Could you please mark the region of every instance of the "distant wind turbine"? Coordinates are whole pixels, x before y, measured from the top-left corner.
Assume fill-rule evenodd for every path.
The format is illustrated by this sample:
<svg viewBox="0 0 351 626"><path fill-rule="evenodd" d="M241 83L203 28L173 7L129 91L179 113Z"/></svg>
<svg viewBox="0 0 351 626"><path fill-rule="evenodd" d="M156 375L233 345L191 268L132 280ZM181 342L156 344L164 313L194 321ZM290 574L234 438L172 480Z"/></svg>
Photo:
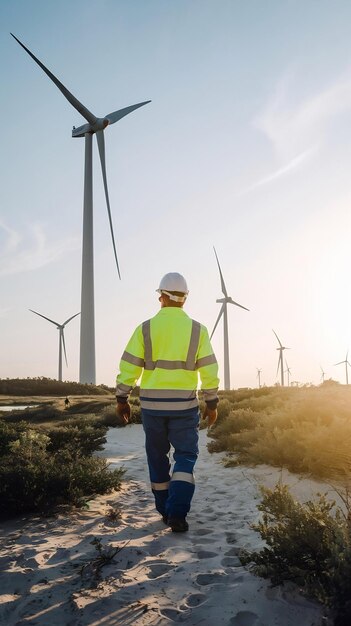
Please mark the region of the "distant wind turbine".
<svg viewBox="0 0 351 626"><path fill-rule="evenodd" d="M290 378L291 370L288 365L287 361L285 359L286 368L285 373L287 373L288 383L287 385L289 388L290 384Z"/></svg>
<svg viewBox="0 0 351 626"><path fill-rule="evenodd" d="M229 352L228 325L227 304L232 304L248 311L250 310L236 302L228 295L226 287L224 281L221 269L215 248L214 250L219 270L221 283L221 287L224 298L218 299L215 301L218 303L222 303L221 309L211 334L211 339L213 335L222 315L223 315L224 339L224 390L230 390L230 375Z"/></svg>
<svg viewBox="0 0 351 626"><path fill-rule="evenodd" d="M348 351L347 351L345 360L340 362L334 365L336 366L345 363L346 379L346 385L348 385L349 384L348 379L348 366L351 366L351 365L348 360Z"/></svg>
<svg viewBox="0 0 351 626"><path fill-rule="evenodd" d="M320 366L321 371L322 375L321 373L321 380L323 384L325 380L325 375L326 373L324 372L322 367Z"/></svg>
<svg viewBox="0 0 351 626"><path fill-rule="evenodd" d="M272 329L277 339L279 344L279 348L276 349L279 350L279 356L277 370L277 375L280 367L281 377L281 386L284 386L284 376L283 355L283 351L286 349L290 349L288 348L283 346L278 336L274 330Z"/></svg>
<svg viewBox="0 0 351 626"><path fill-rule="evenodd" d="M63 348L66 364L68 366L66 350L64 335L64 329L67 324L77 316L81 313L78 313L69 318L62 324L60 324L41 314L29 308L30 311L43 318L55 325L59 331L59 352L58 375L58 380L62 382L62 348Z"/></svg>
<svg viewBox="0 0 351 626"><path fill-rule="evenodd" d="M261 377L262 369L256 368L257 370L257 376L259 384L259 388L261 388Z"/></svg>
<svg viewBox="0 0 351 626"><path fill-rule="evenodd" d="M102 171L103 181L114 254L119 278L120 274L115 242L107 183L105 153L104 129L109 125L113 124L140 107L152 101L149 100L107 114L104 118L98 118L85 107L41 62L20 40L11 33L12 36L53 82L73 107L85 118L88 123L72 130L72 137L85 137L84 201L83 206L83 238L82 261L81 313L80 352L80 382L87 383L96 383L95 352L95 326L94 303L94 271L93 248L93 200L92 177L92 135L96 134Z"/></svg>

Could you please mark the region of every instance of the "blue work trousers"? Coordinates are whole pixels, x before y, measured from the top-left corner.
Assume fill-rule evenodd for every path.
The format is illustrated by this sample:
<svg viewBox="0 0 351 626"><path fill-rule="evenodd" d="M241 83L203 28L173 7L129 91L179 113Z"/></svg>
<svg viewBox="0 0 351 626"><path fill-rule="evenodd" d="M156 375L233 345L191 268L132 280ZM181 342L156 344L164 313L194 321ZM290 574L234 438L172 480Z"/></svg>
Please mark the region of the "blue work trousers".
<svg viewBox="0 0 351 626"><path fill-rule="evenodd" d="M174 417L159 415L150 415L147 410L142 409L142 419L146 440L145 444L152 490L154 495L156 508L163 517L185 518L190 509L191 502L195 488L193 469L198 456L198 439L199 411L197 407L183 416L176 413ZM169 454L171 445L174 449L174 465L172 474Z"/></svg>

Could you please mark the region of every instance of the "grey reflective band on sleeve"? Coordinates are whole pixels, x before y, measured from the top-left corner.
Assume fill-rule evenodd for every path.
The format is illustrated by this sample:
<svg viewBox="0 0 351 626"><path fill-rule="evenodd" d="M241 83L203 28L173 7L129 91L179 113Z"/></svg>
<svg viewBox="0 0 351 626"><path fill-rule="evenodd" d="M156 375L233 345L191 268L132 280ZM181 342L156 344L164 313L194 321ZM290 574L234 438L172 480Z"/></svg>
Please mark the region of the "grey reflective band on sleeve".
<svg viewBox="0 0 351 626"><path fill-rule="evenodd" d="M193 474L185 472L174 472L171 478L171 481L180 481L187 482L193 484L195 484L195 478Z"/></svg>
<svg viewBox="0 0 351 626"><path fill-rule="evenodd" d="M203 389L202 391L204 398L205 401L215 400L218 399L218 388L215 388L211 389Z"/></svg>
<svg viewBox="0 0 351 626"><path fill-rule="evenodd" d="M122 356L122 360L123 360L131 364L136 365L142 367L144 367L144 359L137 357L126 351L125 351Z"/></svg>
<svg viewBox="0 0 351 626"><path fill-rule="evenodd" d="M214 354L212 354L205 357L203 357L197 360L195 365L196 369L198 369L205 366L213 364L216 364L217 362L216 358Z"/></svg>
<svg viewBox="0 0 351 626"><path fill-rule="evenodd" d="M151 482L151 488L156 491L161 491L168 490L169 486L169 481L167 482L161 483L157 483Z"/></svg>
<svg viewBox="0 0 351 626"><path fill-rule="evenodd" d="M116 395L118 396L122 396L125 394L129 394L133 387L129 385L126 385L122 383L117 383L116 388Z"/></svg>

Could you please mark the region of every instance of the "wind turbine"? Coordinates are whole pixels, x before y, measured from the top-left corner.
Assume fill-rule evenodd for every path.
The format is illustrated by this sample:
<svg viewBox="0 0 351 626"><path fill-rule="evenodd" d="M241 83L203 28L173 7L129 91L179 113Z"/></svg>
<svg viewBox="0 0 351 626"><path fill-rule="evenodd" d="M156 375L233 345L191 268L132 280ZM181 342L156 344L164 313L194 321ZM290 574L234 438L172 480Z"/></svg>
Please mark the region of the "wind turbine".
<svg viewBox="0 0 351 626"><path fill-rule="evenodd" d="M30 311L43 318L55 325L59 331L59 353L58 376L58 380L62 382L62 348L63 348L66 364L68 366L66 350L64 335L64 329L67 324L77 316L81 313L78 313L69 318L62 324L60 324L41 314L29 308Z"/></svg>
<svg viewBox="0 0 351 626"><path fill-rule="evenodd" d="M287 385L289 388L290 384L290 378L291 370L288 365L287 361L285 359L286 368L285 373L287 373L288 381L288 385Z"/></svg>
<svg viewBox="0 0 351 626"><path fill-rule="evenodd" d="M322 383L324 383L325 379L325 375L326 373L324 372L322 367L320 365L321 373L322 371L321 378Z"/></svg>
<svg viewBox="0 0 351 626"><path fill-rule="evenodd" d="M351 365L348 360L348 351L347 351L345 360L340 362L334 365L336 366L340 364L341 364L345 363L346 377L346 385L348 385L349 384L348 379L348 366L351 366Z"/></svg>
<svg viewBox="0 0 351 626"><path fill-rule="evenodd" d="M95 353L94 277L93 240L93 199L92 176L92 135L96 134L101 166L110 229L115 260L119 277L120 273L114 235L107 183L105 153L104 129L109 125L113 124L140 107L150 102L150 100L126 107L108 114L102 118L98 118L85 107L41 62L20 40L11 33L13 37L54 83L73 107L83 116L88 123L77 128L73 125L72 137L85 137L85 145L84 198L83 205L83 233L82 266L81 307L80 354L80 383L96 383Z"/></svg>
<svg viewBox="0 0 351 626"><path fill-rule="evenodd" d="M236 302L228 295L226 287L224 281L221 269L215 248L214 250L219 270L221 283L222 292L225 298L217 299L216 302L218 303L222 303L221 309L211 334L211 339L213 335L221 317L223 314L224 340L224 390L230 390L230 375L229 352L228 327L227 304L232 304L248 311L250 310Z"/></svg>
<svg viewBox="0 0 351 626"><path fill-rule="evenodd" d="M259 388L261 388L261 375L262 369L256 368L257 370L257 376L259 383Z"/></svg>
<svg viewBox="0 0 351 626"><path fill-rule="evenodd" d="M277 375L279 370L279 366L280 366L281 376L281 386L284 386L284 377L283 356L283 351L286 349L290 349L285 347L284 347L281 342L275 331L272 329L277 339L279 344L279 348L276 349L279 350L279 356L277 370Z"/></svg>

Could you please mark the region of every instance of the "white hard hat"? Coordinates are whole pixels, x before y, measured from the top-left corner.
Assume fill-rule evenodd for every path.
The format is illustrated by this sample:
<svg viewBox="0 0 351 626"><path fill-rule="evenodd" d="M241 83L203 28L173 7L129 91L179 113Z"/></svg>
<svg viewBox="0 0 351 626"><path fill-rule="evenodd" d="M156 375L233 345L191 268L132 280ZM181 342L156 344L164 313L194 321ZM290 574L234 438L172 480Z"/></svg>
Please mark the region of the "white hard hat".
<svg viewBox="0 0 351 626"><path fill-rule="evenodd" d="M179 302L184 302L188 293L189 293L186 281L184 277L180 274L176 272L171 272L164 275L160 282L159 288L156 291L160 293L164 293L170 297L170 299ZM183 298L168 292L177 292L184 294Z"/></svg>

